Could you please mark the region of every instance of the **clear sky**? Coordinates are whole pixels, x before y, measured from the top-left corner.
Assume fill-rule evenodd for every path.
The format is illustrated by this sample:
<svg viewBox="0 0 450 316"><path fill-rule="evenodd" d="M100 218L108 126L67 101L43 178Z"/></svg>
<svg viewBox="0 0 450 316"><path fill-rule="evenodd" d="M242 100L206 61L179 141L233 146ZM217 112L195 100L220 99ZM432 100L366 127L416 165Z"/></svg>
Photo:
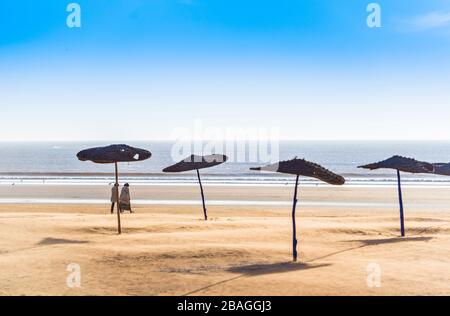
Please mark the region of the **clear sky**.
<svg viewBox="0 0 450 316"><path fill-rule="evenodd" d="M197 119L206 127L239 127L278 128L282 139L450 139L450 0L386 0L382 1L340 0L83 0L74 1L54 0L1 0L0 5L0 103L1 111L0 140L133 140L170 138L176 128L192 128ZM379 3L382 10L382 28L368 28L366 7L371 2ZM81 5L81 28L69 28L66 24L66 7L71 1Z"/></svg>

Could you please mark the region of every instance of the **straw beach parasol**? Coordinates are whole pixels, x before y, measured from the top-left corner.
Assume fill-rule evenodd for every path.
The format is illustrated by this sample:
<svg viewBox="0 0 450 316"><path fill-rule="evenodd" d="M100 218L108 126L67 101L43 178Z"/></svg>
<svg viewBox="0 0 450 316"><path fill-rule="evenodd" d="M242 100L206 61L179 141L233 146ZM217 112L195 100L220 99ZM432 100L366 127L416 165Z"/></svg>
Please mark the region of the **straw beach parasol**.
<svg viewBox="0 0 450 316"><path fill-rule="evenodd" d="M227 161L228 157L224 155L213 154L213 155L202 156L196 155L192 155L181 161L162 170L166 173L176 173L196 170L200 188L203 206L204 216L205 220L207 220L207 213L203 189L200 176L199 169L203 169L208 168L219 165Z"/></svg>
<svg viewBox="0 0 450 316"><path fill-rule="evenodd" d="M136 148L122 144L117 145L112 145L104 147L99 147L87 149L82 151L77 154L77 158L81 161L91 161L95 163L104 164L108 164L115 163L115 176L117 195L117 203L118 233L121 234L120 210L119 207L119 197L118 164L120 162L133 162L142 161L150 158L152 154L148 151L143 149Z"/></svg>
<svg viewBox="0 0 450 316"><path fill-rule="evenodd" d="M301 159L296 158L288 161L284 161L263 167L252 168L249 170L264 171L268 171L296 175L295 189L294 193L292 214L293 232L293 261L296 262L298 254L297 253L296 222L295 216L297 201L297 195L299 180L299 176L312 177L333 185L342 185L345 183L345 179L341 176L336 174L317 164Z"/></svg>
<svg viewBox="0 0 450 316"><path fill-rule="evenodd" d="M401 236L405 237L404 217L403 200L402 195L401 182L401 178L400 171L412 173L430 173L434 172L435 168L432 164L426 162L418 161L417 160L396 155L386 160L376 163L375 163L357 167L371 170L384 169L393 169L397 171L398 188L398 192L400 208L400 224Z"/></svg>

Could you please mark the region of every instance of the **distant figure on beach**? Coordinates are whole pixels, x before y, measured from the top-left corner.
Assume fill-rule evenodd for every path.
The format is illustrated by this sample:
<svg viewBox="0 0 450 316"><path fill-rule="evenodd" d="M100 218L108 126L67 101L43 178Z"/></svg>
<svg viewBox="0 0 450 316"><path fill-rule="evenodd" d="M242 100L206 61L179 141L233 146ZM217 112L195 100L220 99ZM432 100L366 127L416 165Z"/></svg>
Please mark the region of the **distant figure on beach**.
<svg viewBox="0 0 450 316"><path fill-rule="evenodd" d="M120 209L122 213L125 209L126 210L130 211L130 213L134 213L133 212L131 208L130 197L129 185L127 182L122 189L120 196Z"/></svg>
<svg viewBox="0 0 450 316"><path fill-rule="evenodd" d="M117 183L112 187L111 192L111 214L115 213L114 212L115 203L119 202L118 201L118 189L119 185ZM120 208L120 205L119 206Z"/></svg>

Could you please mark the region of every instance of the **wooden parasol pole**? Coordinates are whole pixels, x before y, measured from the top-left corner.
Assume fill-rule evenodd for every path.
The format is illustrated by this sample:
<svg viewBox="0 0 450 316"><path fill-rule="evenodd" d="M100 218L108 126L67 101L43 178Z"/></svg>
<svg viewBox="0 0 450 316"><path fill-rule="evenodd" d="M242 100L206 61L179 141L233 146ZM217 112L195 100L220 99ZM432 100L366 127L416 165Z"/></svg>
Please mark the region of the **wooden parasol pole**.
<svg viewBox="0 0 450 316"><path fill-rule="evenodd" d="M297 195L297 191L299 179L299 175L297 175L296 178L295 188L293 202L292 218L293 228L293 261L296 263L298 254L297 253L297 246L296 229L296 215Z"/></svg>
<svg viewBox="0 0 450 316"><path fill-rule="evenodd" d="M403 237L405 236L404 217L403 201L402 196L401 181L400 170L397 170L398 186L398 190L400 209L400 220L401 236Z"/></svg>
<svg viewBox="0 0 450 316"><path fill-rule="evenodd" d="M200 187L202 200L203 206L204 215L205 221L208 219L207 216L207 212L205 202L203 189L201 181L200 174L198 169L196 169L199 183Z"/></svg>
<svg viewBox="0 0 450 316"><path fill-rule="evenodd" d="M115 185L117 197L117 210L118 228L118 234L121 234L121 228L120 209L119 189L118 172L118 164L119 163L115 162L115 173L116 185Z"/></svg>

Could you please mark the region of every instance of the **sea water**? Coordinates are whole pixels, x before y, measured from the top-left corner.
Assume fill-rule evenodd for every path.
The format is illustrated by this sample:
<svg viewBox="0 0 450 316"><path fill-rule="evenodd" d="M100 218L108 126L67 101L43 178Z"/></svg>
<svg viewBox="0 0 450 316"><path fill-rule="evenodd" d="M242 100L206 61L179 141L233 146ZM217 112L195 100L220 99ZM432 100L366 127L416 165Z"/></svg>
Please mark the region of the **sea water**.
<svg viewBox="0 0 450 316"><path fill-rule="evenodd" d="M394 185L396 180L396 173L392 170L372 171L356 168L360 165L380 161L397 154L430 162L450 162L450 141L280 141L279 146L279 159L284 160L296 157L303 158L320 164L334 172L343 175L347 181L347 185L363 185L367 186ZM108 145L108 142L37 142L29 143L23 142L11 143L0 143L0 184L17 184L21 183L40 184L59 184L63 185L80 184L103 184L112 182L114 169L112 165L104 165L78 161L76 157L77 152L85 148ZM136 185L195 185L197 179L192 172L177 174L163 174L162 169L176 162L172 156L174 142L166 141L128 142L129 145L146 149L152 152L152 157L146 161L120 164L121 179ZM202 170L203 180L207 185L285 185L293 181L293 177L289 175L254 172L248 168L267 164L266 161L233 160L213 168ZM450 186L450 177L431 175L403 174L404 185L427 186ZM319 186L318 180L303 178L302 183Z"/></svg>

